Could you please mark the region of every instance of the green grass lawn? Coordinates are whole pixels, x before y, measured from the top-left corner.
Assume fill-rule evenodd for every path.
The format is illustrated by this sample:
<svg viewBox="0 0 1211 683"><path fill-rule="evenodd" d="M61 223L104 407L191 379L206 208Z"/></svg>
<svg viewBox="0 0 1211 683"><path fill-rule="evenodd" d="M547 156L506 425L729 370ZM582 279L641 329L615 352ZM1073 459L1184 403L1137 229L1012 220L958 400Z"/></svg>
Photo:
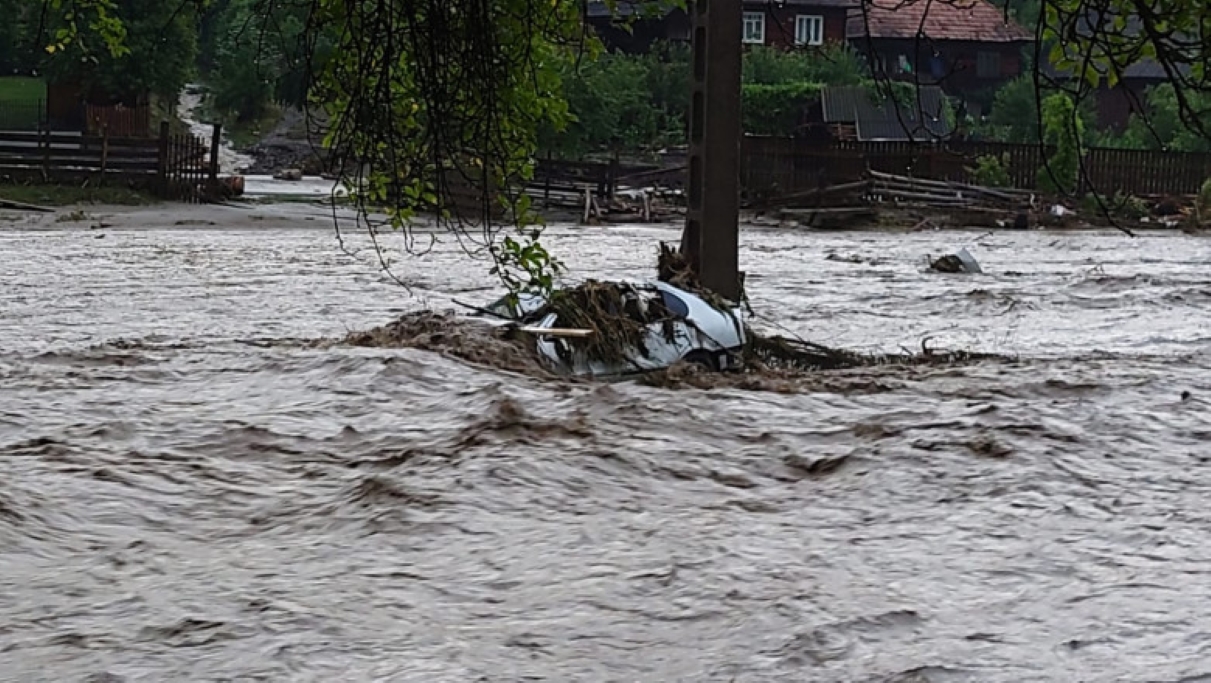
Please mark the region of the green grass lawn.
<svg viewBox="0 0 1211 683"><path fill-rule="evenodd" d="M37 78L9 76L11 77L0 77L0 129L31 130L36 129L42 117L43 103L46 97L46 87L44 82Z"/></svg>
<svg viewBox="0 0 1211 683"><path fill-rule="evenodd" d="M0 77L0 103L15 104L24 104L35 105L46 99L46 87L44 81L38 78L12 76L8 77Z"/></svg>

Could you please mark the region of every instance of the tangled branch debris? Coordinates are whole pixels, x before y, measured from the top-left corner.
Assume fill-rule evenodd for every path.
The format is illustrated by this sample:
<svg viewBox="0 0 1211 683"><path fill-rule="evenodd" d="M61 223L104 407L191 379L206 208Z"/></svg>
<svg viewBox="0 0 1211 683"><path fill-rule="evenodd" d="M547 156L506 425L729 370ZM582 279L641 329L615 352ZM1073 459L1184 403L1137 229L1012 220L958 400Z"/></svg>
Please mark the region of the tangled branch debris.
<svg viewBox="0 0 1211 683"><path fill-rule="evenodd" d="M894 365L941 365L967 363L988 360L1005 360L1000 355L960 351L938 352L923 345L921 354L864 354L780 336L766 336L750 331L745 364L750 371L793 371L806 372Z"/></svg>
<svg viewBox="0 0 1211 683"><path fill-rule="evenodd" d="M688 260L679 250L662 241L659 245L657 264L657 274L658 280L687 291L698 293L703 290Z"/></svg>
<svg viewBox="0 0 1211 683"><path fill-rule="evenodd" d="M592 330L592 334L582 339L568 339L560 348L583 355L586 359L611 363L627 363L629 350L636 350L645 357L648 351L644 343L647 327L652 324L664 324L671 335L669 325L675 317L659 297L646 296L637 288L627 284L590 280L577 287L555 292L545 311L556 313L561 325L566 327Z"/></svg>

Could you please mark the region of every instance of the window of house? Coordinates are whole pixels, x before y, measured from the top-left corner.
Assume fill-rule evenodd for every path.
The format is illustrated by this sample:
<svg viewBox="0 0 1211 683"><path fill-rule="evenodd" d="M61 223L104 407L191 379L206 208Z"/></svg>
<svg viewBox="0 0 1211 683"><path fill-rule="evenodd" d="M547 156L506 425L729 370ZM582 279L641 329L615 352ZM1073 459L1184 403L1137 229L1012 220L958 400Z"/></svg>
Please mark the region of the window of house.
<svg viewBox="0 0 1211 683"><path fill-rule="evenodd" d="M996 78L1001 76L1001 56L998 52L980 51L977 55L977 76L981 78Z"/></svg>
<svg viewBox="0 0 1211 683"><path fill-rule="evenodd" d="M817 46L823 44L824 34L824 20L822 16L814 15L798 15L796 18L795 29L795 44L801 46Z"/></svg>
<svg viewBox="0 0 1211 683"><path fill-rule="evenodd" d="M743 16L744 25L743 42L747 44L765 44L765 17L763 13L759 12L745 12Z"/></svg>

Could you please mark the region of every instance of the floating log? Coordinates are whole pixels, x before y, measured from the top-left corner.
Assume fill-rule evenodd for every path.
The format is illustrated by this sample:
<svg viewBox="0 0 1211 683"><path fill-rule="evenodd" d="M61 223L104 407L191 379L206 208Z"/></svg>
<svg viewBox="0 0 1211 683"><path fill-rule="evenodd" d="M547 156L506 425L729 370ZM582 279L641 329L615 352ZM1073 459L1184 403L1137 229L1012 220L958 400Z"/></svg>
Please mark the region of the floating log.
<svg viewBox="0 0 1211 683"><path fill-rule="evenodd" d="M946 191L964 191L973 192L1008 202L1016 202L1026 200L1034 193L1029 191L1009 188L994 188L952 181L944 181L916 178L880 172L871 170L867 175L876 180L895 182L910 185L916 188L929 188Z"/></svg>
<svg viewBox="0 0 1211 683"><path fill-rule="evenodd" d="M886 189L876 188L872 193L884 195L891 198L920 201L932 203L959 206L971 203L972 200L960 196L948 195L940 195L917 192L912 192L894 189Z"/></svg>

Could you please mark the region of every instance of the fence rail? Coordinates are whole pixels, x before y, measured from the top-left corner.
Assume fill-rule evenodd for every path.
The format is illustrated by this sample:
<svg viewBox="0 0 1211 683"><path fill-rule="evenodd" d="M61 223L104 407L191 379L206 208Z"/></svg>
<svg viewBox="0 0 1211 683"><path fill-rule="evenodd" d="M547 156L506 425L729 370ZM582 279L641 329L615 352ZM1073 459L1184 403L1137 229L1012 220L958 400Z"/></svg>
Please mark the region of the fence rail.
<svg viewBox="0 0 1211 683"><path fill-rule="evenodd" d="M742 146L741 184L751 192L767 193L790 192L857 180L868 170L941 180L975 182L971 169L980 157L1006 155L1009 160L1008 169L1013 188L1035 190L1039 170L1043 167L1048 150L1039 145L981 142L953 142L941 144L898 142L819 142L790 138L745 137ZM1087 151L1082 161L1083 190L1112 194L1118 192L1139 196L1195 194L1211 175L1211 154L1094 148Z"/></svg>

